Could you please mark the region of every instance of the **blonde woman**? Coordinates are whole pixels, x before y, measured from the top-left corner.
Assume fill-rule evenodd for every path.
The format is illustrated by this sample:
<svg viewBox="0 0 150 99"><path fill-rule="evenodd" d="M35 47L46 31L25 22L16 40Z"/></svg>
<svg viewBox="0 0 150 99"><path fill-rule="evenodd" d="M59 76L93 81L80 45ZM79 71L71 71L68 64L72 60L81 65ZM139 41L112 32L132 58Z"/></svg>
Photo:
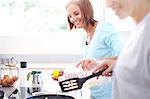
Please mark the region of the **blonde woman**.
<svg viewBox="0 0 150 99"><path fill-rule="evenodd" d="M150 99L150 0L107 0L109 4L109 5L121 19L123 19L129 16L133 19L136 24L136 25L135 29L131 35L129 40L118 58L117 61L112 60L106 61L102 64L97 67L96 68L94 72L98 71L100 69L108 67L103 73L104 76L109 74L108 73L113 70L113 87L112 93L113 99ZM115 61L117 65L111 65L115 63ZM115 66L114 70L113 68Z"/></svg>

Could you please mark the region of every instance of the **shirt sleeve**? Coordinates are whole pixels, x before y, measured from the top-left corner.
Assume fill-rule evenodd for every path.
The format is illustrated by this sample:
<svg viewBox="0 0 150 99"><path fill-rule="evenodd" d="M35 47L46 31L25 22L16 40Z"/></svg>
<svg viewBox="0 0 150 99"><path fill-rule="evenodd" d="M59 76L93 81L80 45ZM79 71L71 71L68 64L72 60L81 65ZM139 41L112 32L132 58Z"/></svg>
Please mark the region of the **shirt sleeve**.
<svg viewBox="0 0 150 99"><path fill-rule="evenodd" d="M105 31L105 32L104 36L105 34L104 40L105 44L109 47L113 49L115 51L116 55L119 55L123 47L123 44L120 38L120 36L118 32L113 25L112 25L108 23L103 26L103 31Z"/></svg>

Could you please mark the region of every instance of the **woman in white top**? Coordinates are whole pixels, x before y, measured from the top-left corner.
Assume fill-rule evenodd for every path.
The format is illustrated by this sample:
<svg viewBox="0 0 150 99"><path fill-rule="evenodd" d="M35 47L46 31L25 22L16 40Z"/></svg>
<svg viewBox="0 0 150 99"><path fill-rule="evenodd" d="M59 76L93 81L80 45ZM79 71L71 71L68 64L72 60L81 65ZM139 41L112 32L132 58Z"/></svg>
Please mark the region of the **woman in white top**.
<svg viewBox="0 0 150 99"><path fill-rule="evenodd" d="M136 24L136 26L127 43L124 47L117 60L118 61L112 60L107 60L103 62L104 63L100 65L93 71L96 72L104 68L108 68L103 72L103 76L108 76L109 72L113 70L113 86L112 95L113 99L150 99L150 0L108 0L109 5L121 19L123 19L129 16L133 19ZM115 63L116 61L116 65L111 65ZM116 66L115 67L115 68L112 67Z"/></svg>

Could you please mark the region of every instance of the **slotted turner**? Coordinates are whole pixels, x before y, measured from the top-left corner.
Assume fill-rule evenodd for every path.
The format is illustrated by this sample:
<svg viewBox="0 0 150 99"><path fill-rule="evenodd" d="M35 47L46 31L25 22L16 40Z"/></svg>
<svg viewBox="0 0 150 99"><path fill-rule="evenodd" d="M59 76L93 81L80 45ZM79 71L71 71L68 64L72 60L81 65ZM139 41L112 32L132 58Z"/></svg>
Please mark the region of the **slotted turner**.
<svg viewBox="0 0 150 99"><path fill-rule="evenodd" d="M74 90L81 89L84 83L89 79L103 74L101 73L106 70L102 70L98 72L90 75L86 77L80 78L76 77L78 78L73 78L69 79L59 82L59 84L61 88L62 92L66 92Z"/></svg>

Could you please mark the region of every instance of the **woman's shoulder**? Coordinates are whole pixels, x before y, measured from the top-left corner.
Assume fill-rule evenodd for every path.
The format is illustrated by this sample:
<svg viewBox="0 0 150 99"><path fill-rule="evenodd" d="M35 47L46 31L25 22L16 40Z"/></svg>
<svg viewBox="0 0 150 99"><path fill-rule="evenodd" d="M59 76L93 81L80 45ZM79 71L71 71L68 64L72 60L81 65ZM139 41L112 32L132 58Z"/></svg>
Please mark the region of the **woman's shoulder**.
<svg viewBox="0 0 150 99"><path fill-rule="evenodd" d="M97 26L97 30L100 31L102 32L100 33L106 33L104 34L109 33L116 33L117 31L117 30L111 23L107 22L99 22Z"/></svg>
<svg viewBox="0 0 150 99"><path fill-rule="evenodd" d="M110 30L114 30L115 28L111 23L107 22L102 22L100 23L102 28L103 29Z"/></svg>

